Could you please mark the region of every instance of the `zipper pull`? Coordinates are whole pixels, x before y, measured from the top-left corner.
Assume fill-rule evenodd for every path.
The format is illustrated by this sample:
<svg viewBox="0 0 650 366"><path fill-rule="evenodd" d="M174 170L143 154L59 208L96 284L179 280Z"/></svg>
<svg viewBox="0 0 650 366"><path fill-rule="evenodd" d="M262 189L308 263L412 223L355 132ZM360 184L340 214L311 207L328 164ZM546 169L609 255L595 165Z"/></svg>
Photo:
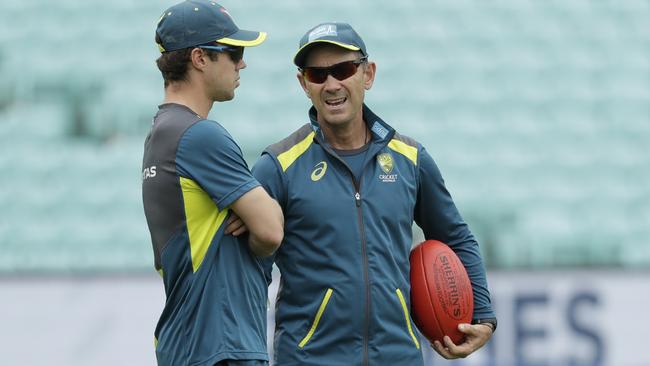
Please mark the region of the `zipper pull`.
<svg viewBox="0 0 650 366"><path fill-rule="evenodd" d="M359 192L356 192L355 194L356 206L359 207L361 206L361 197Z"/></svg>

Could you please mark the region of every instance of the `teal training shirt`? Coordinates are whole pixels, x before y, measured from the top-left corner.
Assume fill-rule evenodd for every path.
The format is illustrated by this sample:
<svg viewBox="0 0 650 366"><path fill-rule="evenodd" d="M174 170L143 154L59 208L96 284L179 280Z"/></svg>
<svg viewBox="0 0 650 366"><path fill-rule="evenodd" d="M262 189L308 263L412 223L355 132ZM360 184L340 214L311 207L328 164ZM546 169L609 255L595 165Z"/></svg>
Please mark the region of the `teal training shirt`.
<svg viewBox="0 0 650 366"><path fill-rule="evenodd" d="M259 185L248 169L239 147L225 129L215 121L205 120L186 107L176 104L161 105L146 141L143 162L143 202L154 249L155 267L162 276L165 288L166 302L155 331L156 354L159 366L212 366L223 359L242 360L268 360L266 349L266 321L267 283L258 258L252 254L245 239L240 240L230 235L224 235L225 224L229 215L229 206L244 194Z"/></svg>

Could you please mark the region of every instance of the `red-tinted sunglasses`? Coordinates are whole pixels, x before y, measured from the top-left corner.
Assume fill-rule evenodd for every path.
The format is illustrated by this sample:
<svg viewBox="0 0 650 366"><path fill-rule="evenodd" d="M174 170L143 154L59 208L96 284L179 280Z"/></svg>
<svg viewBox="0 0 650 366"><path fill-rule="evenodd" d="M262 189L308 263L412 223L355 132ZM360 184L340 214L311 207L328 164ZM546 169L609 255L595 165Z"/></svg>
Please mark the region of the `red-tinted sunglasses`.
<svg viewBox="0 0 650 366"><path fill-rule="evenodd" d="M324 83L327 79L328 75L332 75L336 80L342 81L352 76L357 72L358 66L367 61L367 57L362 57L361 59L342 62L328 67L307 67L300 69L301 72L308 81L313 83L320 84Z"/></svg>

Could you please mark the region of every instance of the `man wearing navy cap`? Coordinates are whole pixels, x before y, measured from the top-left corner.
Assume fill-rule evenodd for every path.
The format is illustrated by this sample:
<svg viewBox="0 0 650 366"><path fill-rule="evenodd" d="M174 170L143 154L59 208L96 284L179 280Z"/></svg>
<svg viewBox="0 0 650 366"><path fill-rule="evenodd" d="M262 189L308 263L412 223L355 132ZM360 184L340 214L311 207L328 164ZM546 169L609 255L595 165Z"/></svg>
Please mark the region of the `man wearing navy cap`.
<svg viewBox="0 0 650 366"><path fill-rule="evenodd" d="M155 331L155 348L158 364L168 366L210 366L217 365L258 366L267 365L266 331L267 284L259 258L272 254L280 244L283 234L283 217L279 205L265 191L251 174L239 147L227 131L218 123L207 118L214 103L233 99L239 83L239 72L247 66L243 59L244 47L260 45L266 37L265 33L239 29L226 9L214 2L205 0L190 0L172 6L161 15L156 32L156 42L162 54L156 63L164 78L165 96L146 139L143 162L143 198L145 213L153 244L155 267L163 279L166 301ZM249 234L239 236L245 226Z"/></svg>
<svg viewBox="0 0 650 366"><path fill-rule="evenodd" d="M473 324L462 324L459 330L466 335L464 343L456 345L449 340L432 345L440 355L449 359L467 356L487 343L496 327L496 318L491 306L485 271L477 242L460 215L431 156L418 142L397 132L363 103L365 92L373 86L376 69L361 38L349 24L333 22L316 25L301 38L294 62L298 68L297 79L312 104L308 114L309 121L288 137L265 150L253 169L253 174L279 203L284 212L285 228L282 246L265 264L268 277L273 259L281 272L281 281L277 298L274 349L274 366L310 365L347 366L389 365L402 366L422 365L421 342L410 316L409 254L412 244L412 225L414 221L422 228L426 239L436 239L447 243L461 259L471 279L474 296Z"/></svg>

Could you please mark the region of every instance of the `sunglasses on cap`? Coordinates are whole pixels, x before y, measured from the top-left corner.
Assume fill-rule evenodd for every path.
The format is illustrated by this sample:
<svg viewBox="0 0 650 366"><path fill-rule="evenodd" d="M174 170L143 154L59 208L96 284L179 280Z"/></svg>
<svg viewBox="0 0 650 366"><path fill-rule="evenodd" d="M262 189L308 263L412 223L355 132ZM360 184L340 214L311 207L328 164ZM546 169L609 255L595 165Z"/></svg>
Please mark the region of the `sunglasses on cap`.
<svg viewBox="0 0 650 366"><path fill-rule="evenodd" d="M206 49L223 53L227 53L233 62L236 64L243 59L244 47L239 47L221 44L212 43L210 44L196 46L197 48Z"/></svg>
<svg viewBox="0 0 650 366"><path fill-rule="evenodd" d="M328 75L332 75L336 80L342 81L352 76L357 72L358 66L366 62L368 57L362 57L361 59L342 62L328 67L306 67L299 69L305 78L310 82L318 84L324 83L327 79Z"/></svg>

